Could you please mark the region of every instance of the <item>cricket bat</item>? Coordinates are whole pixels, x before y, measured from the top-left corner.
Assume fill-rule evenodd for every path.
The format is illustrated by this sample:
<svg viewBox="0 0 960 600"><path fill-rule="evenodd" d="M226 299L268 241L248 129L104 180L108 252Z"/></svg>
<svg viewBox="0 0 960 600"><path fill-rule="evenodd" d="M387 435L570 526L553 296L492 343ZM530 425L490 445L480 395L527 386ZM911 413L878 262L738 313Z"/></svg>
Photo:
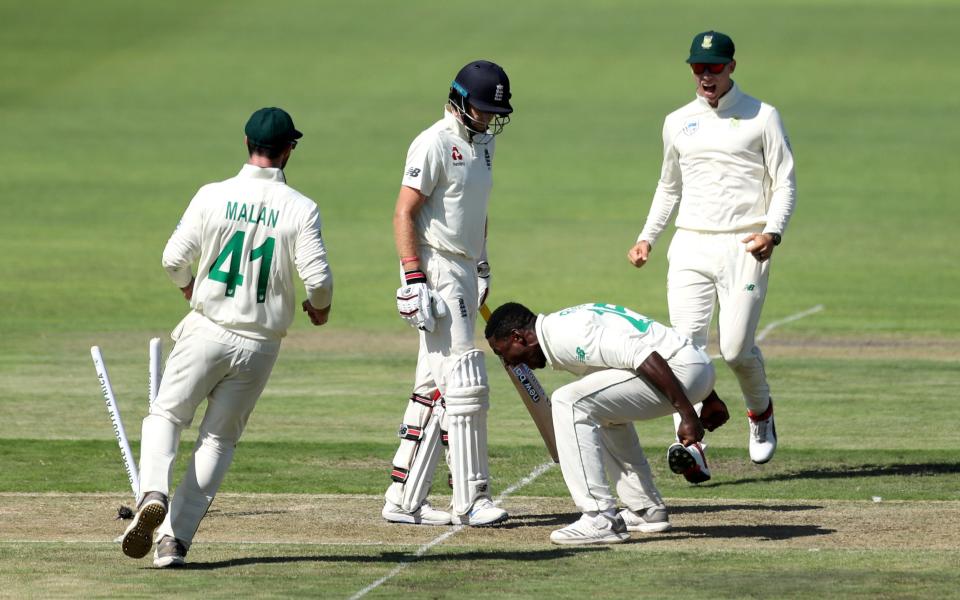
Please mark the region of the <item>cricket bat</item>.
<svg viewBox="0 0 960 600"><path fill-rule="evenodd" d="M559 463L556 440L552 418L552 406L548 395L528 365L522 364L512 367L506 365L501 357L500 361L521 398L537 428L553 461ZM480 313L486 323L492 313L484 303L480 308Z"/></svg>

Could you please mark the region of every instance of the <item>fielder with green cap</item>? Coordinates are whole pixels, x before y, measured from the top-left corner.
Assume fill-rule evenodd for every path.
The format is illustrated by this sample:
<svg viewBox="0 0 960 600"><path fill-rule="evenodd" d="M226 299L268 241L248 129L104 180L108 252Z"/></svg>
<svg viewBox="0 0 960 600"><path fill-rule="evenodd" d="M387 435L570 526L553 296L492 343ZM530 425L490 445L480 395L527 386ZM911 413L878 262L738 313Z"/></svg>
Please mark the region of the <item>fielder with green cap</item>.
<svg viewBox="0 0 960 600"><path fill-rule="evenodd" d="M289 113L271 106L254 112L244 127L249 158L236 177L203 186L193 198L163 251L162 264L168 275L190 303L191 310L172 333L174 343L157 396L142 424L140 497L137 514L123 536L122 549L125 555L138 559L148 554L157 533L154 566L164 568L183 564L199 524L209 508L232 461L234 449L274 367L281 341L293 319L296 295L294 272L304 281L307 299L301 305L315 326L326 324L331 307L333 283L321 230L321 217L316 203L287 185L283 169L302 134L295 129ZM172 471L182 429L190 425L202 400L208 400L194 452L188 462L185 475L168 505ZM190 269L195 260L199 262L195 277Z"/></svg>
<svg viewBox="0 0 960 600"><path fill-rule="evenodd" d="M663 126L663 161L661 174L645 225L627 258L637 267L642 267L677 206L676 231L668 251L668 302L672 327L701 346L706 346L714 307L719 303L718 331L721 354L739 381L747 410L750 429L749 452L752 461L759 464L771 460L777 445L772 402L762 354L756 344L755 335L766 293L773 250L779 245L795 207L796 185L792 150L777 109L742 92L731 77L737 65L733 40L723 32L705 31L693 37L688 60L696 86L696 99L667 116ZM689 452L703 458L701 445L688 446ZM672 460L671 469L684 474L683 465Z"/></svg>

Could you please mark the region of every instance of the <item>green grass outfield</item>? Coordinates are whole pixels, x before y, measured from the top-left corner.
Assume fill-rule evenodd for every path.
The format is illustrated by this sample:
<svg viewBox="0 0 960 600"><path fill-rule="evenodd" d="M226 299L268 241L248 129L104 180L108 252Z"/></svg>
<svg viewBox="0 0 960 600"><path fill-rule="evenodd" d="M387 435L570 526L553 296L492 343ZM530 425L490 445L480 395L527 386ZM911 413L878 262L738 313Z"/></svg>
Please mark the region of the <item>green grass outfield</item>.
<svg viewBox="0 0 960 600"><path fill-rule="evenodd" d="M896 598L959 597L957 504L960 500L960 324L955 167L960 71L953 66L960 2L949 0L674 2L495 0L481 5L444 2L15 2L0 0L0 207L0 280L5 281L0 326L0 597L145 597L168 591L190 597L265 596L350 597L405 564L367 597L489 595L497 597ZM745 457L746 428L732 375L718 363L718 389L736 416L710 439L715 477L707 486L689 487L666 471L662 454L671 437L667 420L637 427L664 495L676 507L676 536L608 549L572 551L549 545L548 531L575 517L557 468L503 500L516 519L503 531L460 531L416 557L417 550L445 531L397 531L380 524L377 511L415 358L416 337L395 314L396 264L390 222L406 148L415 135L439 117L448 82L462 64L481 56L503 64L511 76L515 117L499 141L490 219L491 304L517 299L544 313L584 301L618 302L665 321L665 242L642 271L629 266L624 256L642 226L659 171L662 117L692 98L693 84L683 61L692 34L710 27L730 33L738 45L736 80L746 92L779 107L795 150L800 202L776 257L762 327L774 325L762 343L775 396L781 447L770 465L754 466ZM196 569L162 574L121 556L110 511L130 495L89 355L90 345L102 346L134 448L145 409L147 339L168 334L187 308L158 265L163 245L199 185L234 175L244 160L242 125L254 108L283 105L305 135L286 171L292 185L319 202L337 287L330 325L316 331L299 314L270 383L251 421L219 499L190 554ZM496 494L519 482L546 458L510 384L491 363L490 454ZM264 494L259 511L294 501L324 506L288 545L270 532L299 518L296 506L266 526L229 495ZM751 529L750 505L770 506L761 530ZM571 380L564 374L543 373L548 390ZM57 512L85 517L72 533ZM823 309L795 321L783 321L820 305Z"/></svg>

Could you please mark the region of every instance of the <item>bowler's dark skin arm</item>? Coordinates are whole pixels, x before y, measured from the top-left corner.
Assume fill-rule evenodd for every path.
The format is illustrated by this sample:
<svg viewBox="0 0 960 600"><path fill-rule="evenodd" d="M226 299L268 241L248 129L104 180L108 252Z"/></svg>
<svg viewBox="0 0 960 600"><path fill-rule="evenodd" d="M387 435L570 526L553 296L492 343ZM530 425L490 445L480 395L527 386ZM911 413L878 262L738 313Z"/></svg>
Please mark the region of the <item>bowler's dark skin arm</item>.
<svg viewBox="0 0 960 600"><path fill-rule="evenodd" d="M636 370L637 374L649 382L658 390L664 394L679 414L681 418L681 423L677 431L678 440L685 446L698 442L704 437L704 429L697 414L685 393L679 381L667 362L654 350Z"/></svg>

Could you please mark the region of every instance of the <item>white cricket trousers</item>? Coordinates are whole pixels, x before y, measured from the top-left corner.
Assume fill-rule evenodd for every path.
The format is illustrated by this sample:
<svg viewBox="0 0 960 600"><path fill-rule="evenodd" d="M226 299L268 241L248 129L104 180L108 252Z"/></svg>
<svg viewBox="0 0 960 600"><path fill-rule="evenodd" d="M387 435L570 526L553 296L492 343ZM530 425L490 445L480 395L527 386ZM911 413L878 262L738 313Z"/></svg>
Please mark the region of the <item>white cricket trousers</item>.
<svg viewBox="0 0 960 600"><path fill-rule="evenodd" d="M762 354L754 340L768 286L770 261L759 262L749 253L741 239L753 231L711 233L677 229L668 250L668 304L672 327L700 347L706 347L715 304L719 303L718 326L719 347L722 357L737 377L747 409L754 414L763 413L768 408L770 394Z"/></svg>
<svg viewBox="0 0 960 600"><path fill-rule="evenodd" d="M429 396L435 388L445 392L447 376L459 356L476 348L474 336L478 307L478 286L475 262L460 256L440 252L422 245L417 251L430 287L442 297L447 306L448 316L437 320L437 324L433 332L421 331L420 346L414 391L422 395ZM426 367L420 367L425 361Z"/></svg>
<svg viewBox="0 0 960 600"><path fill-rule="evenodd" d="M449 426L450 451L447 456L453 484L453 509L460 514L466 513L478 497L489 496L489 471L487 449L487 414L489 407L489 385L486 379L485 358L482 353L472 353L469 359L479 379L466 383L453 377L464 356L476 350L475 333L479 294L475 261L420 245L418 255L430 288L439 294L447 308L447 316L438 319L434 332L422 331L413 393L429 397L438 389L445 396L447 404L444 426ZM410 471L406 485L416 485L421 478L430 478L434 474ZM388 491L387 498L401 497L401 484L394 483ZM438 445L430 448L422 447L417 451L440 453Z"/></svg>
<svg viewBox="0 0 960 600"><path fill-rule="evenodd" d="M189 548L199 524L214 498L232 461L234 451L250 415L268 380L277 357L278 343L260 343L230 332L212 323L197 313L190 313L173 334L176 342L167 360L157 397L143 422L140 467L142 492L157 491L168 494L181 430L190 425L201 402L206 398L208 403L199 431L197 442L183 478L172 498L167 516L157 533L158 538L167 535L177 538Z"/></svg>
<svg viewBox="0 0 960 600"><path fill-rule="evenodd" d="M672 404L646 380L627 370L609 369L595 372L556 390L552 397L552 413L562 474L574 502L583 513L616 509L618 503L611 491L609 480L615 485L617 495L626 506L635 511L662 504L662 499L653 481L651 470L639 442L633 421L654 419L675 412ZM691 404L702 402L714 387L715 372L707 353L691 345L685 345L668 363L678 378Z"/></svg>

